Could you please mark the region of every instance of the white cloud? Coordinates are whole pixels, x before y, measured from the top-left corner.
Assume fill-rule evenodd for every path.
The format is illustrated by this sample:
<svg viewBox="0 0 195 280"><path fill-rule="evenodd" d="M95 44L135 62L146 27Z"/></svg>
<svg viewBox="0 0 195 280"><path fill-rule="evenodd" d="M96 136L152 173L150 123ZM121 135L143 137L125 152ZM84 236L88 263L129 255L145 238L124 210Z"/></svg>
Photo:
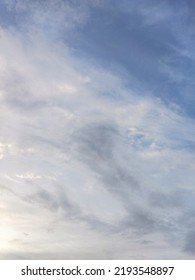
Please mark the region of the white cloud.
<svg viewBox="0 0 195 280"><path fill-rule="evenodd" d="M33 181L37 179L40 179L41 177L41 176L33 174L34 173L27 173L25 174L16 174L16 177L20 179L23 179L29 181Z"/></svg>

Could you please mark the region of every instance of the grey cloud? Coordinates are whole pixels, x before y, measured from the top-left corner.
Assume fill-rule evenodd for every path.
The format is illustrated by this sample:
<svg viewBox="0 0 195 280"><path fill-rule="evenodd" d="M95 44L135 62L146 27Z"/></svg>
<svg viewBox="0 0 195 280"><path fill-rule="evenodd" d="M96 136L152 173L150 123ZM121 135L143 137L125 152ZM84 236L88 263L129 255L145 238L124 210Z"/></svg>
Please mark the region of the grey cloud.
<svg viewBox="0 0 195 280"><path fill-rule="evenodd" d="M182 203L182 196L175 192L171 192L163 193L163 192L159 190L157 191L150 191L148 197L150 205L153 207L165 209L170 208L168 209L172 208L172 209L176 207L180 208Z"/></svg>
<svg viewBox="0 0 195 280"><path fill-rule="evenodd" d="M187 236L185 242L186 243L184 249L186 251L189 253L193 254L194 256L195 254L195 231L193 230L191 231L187 234Z"/></svg>
<svg viewBox="0 0 195 280"><path fill-rule="evenodd" d="M12 188L4 186L0 186L0 190L2 194L3 196L3 194L8 192L9 193L15 197L15 199L19 200L22 202L33 205L39 207L43 209L45 208L52 212L56 212L59 208L60 209L62 210L65 216L69 216L69 218L73 217L77 217L78 219L81 215L81 211L82 212L77 205L71 202L62 186L55 185L53 186L49 186L47 190L41 187L41 185L38 185L33 182L34 183L29 183L28 185L31 189L31 193L29 194L24 194L26 193L20 194L16 191L18 190L13 190ZM53 188L55 188L55 193L52 193ZM38 190L36 191L32 189L34 189ZM32 187L33 184L33 188Z"/></svg>
<svg viewBox="0 0 195 280"><path fill-rule="evenodd" d="M79 208L76 204L72 202L70 198L68 198L66 191L62 186L56 184L49 186L48 190L44 189L40 186L39 185L38 191L33 194L28 195L24 197L24 200L28 201L29 203L36 204L40 207L45 208L46 208L50 211L56 211L60 208L63 212L64 216L68 216L70 218L74 217L78 219L81 215L82 209ZM55 193L51 191L55 188Z"/></svg>
<svg viewBox="0 0 195 280"><path fill-rule="evenodd" d="M88 126L82 128L77 132L77 136L80 142L81 143L78 143L80 147L79 147L83 152L83 157L86 157L90 162L91 158L95 163L97 160L102 161L108 161L113 158L113 150L116 144L116 141L119 136L119 134L117 129L114 125L107 123L93 123L91 124L86 125Z"/></svg>
<svg viewBox="0 0 195 280"><path fill-rule="evenodd" d="M23 197L22 196L22 200L26 201L26 202L34 204L42 208L46 208L50 211L55 212L60 209L64 218L72 219L85 222L86 223L92 228L100 232L105 232L109 233L112 232L116 232L118 231L117 224L116 226L108 225L107 223L103 222L92 214L85 214L83 213L83 209L80 207L69 198L65 189L62 185L58 185L54 184L55 190L55 194L51 194L51 190L46 190L40 187L39 186L39 191L38 191L34 194Z"/></svg>
<svg viewBox="0 0 195 280"><path fill-rule="evenodd" d="M132 210L132 213L129 214L129 218L125 219L122 224L123 229L127 232L132 233L132 232L138 234L139 237L143 237L144 234L153 233L157 228L157 221L152 214L139 208Z"/></svg>
<svg viewBox="0 0 195 280"><path fill-rule="evenodd" d="M97 178L102 182L105 188L113 193L116 193L124 199L126 199L126 195L127 195L132 191L138 191L140 187L138 180L131 175L131 161L127 162L123 162L123 157L125 153L125 148L120 149L122 148L119 146L123 145L123 137L120 132L119 128L113 123L103 123L91 123L85 126L80 128L74 135L73 141L73 145L76 151L76 157L83 163L88 166L89 169L96 174ZM125 163L122 166L121 162Z"/></svg>
<svg viewBox="0 0 195 280"><path fill-rule="evenodd" d="M73 142L76 147L77 152L76 157L90 169L95 175L104 188L109 191L111 195L115 195L118 199L122 201L127 213L128 217L121 220L121 222L112 229L117 232L123 231L131 233L134 232L139 232L140 236L149 232L160 231L164 232L169 231L170 235L174 225L166 221L163 217L170 216L167 211L167 207L172 208L178 206L178 202L174 199L174 195L167 194L167 195L152 191L149 187L147 190L147 194L145 197L146 190L136 177L131 175L131 165L133 160L129 155L126 159L124 156L126 154L125 145L123 147L124 137L119 128L113 123L91 123L79 129L74 135ZM159 207L163 209L161 211L162 217L158 217L155 212Z"/></svg>
<svg viewBox="0 0 195 280"><path fill-rule="evenodd" d="M114 226L109 227L109 231L118 232L125 231L129 236L134 232L138 232L140 236L149 232L159 231L161 221L153 214L148 209L144 209L145 205L149 205L149 201L147 197L145 197L141 191L143 188L139 182L139 180L131 174L131 164L133 160L132 158L128 157L124 160L126 151L123 145L124 136L121 133L119 128L113 123L91 123L81 128L74 134L73 144L77 152L76 157L89 168L106 190L107 190L118 199L121 200L126 210L128 217L123 219ZM92 216L88 221L92 224L97 225L105 230L109 226L102 222L94 219ZM156 205L153 205L153 209L155 209Z"/></svg>
<svg viewBox="0 0 195 280"><path fill-rule="evenodd" d="M1 81L1 86L4 92L5 89L6 94L3 95L3 101L8 107L9 108L18 110L20 112L28 111L28 113L30 112L41 108L47 104L45 100L40 98L37 98L33 93L33 88L31 83L29 83L28 78L30 78L25 76L25 73L21 75L15 71L11 70L9 72L9 76L5 78Z"/></svg>
<svg viewBox="0 0 195 280"><path fill-rule="evenodd" d="M11 96L6 97L5 103L6 101L7 105L14 109L18 110L20 113L26 111L34 111L43 108L46 104L46 102L44 101L36 100L38 101L31 99L30 101L30 99L27 92L26 93L25 91L24 96L20 96L20 97L14 94L13 96L9 95Z"/></svg>
<svg viewBox="0 0 195 280"><path fill-rule="evenodd" d="M137 232L141 239L142 234L155 233L162 233L167 240L172 240L173 238L180 239L183 232L186 232L186 229L191 228L195 221L194 212L189 212L189 209L192 209L194 198L194 193L185 190L171 191L167 191L166 194L160 190L158 192L148 188L146 197L142 196L141 199L144 203L142 207L142 204L134 205L132 210L130 206L127 210L129 212L129 216L121 222L121 227L125 231L132 231ZM138 201L141 197L137 197L136 200ZM131 201L129 198L129 204ZM180 244L181 248L183 246Z"/></svg>
<svg viewBox="0 0 195 280"><path fill-rule="evenodd" d="M56 200L50 193L51 192L45 191L47 190L41 189L39 186L39 191L38 191L34 194L29 195L25 196L25 198L24 199L30 203L37 204L42 207L46 207L51 210L56 210L58 208L58 204Z"/></svg>

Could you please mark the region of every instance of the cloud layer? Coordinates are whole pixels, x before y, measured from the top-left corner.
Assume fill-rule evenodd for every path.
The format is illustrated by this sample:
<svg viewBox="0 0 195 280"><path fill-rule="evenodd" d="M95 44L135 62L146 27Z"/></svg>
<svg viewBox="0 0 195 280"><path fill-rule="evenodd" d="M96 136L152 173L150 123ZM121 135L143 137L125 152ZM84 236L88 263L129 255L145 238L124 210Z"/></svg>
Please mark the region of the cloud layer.
<svg viewBox="0 0 195 280"><path fill-rule="evenodd" d="M195 199L194 118L192 89L193 85L194 57L192 48L185 44L185 40L193 40L192 35L194 31L191 23L185 21L190 12L191 1L179 1L179 13L172 18L174 11L173 6L166 1L161 4L155 4L151 1L116 1L60 1L39 1L6 1L2 4L3 10L0 33L0 182L0 222L0 259L187 259L194 258L194 223ZM181 27L188 30L185 36L179 31ZM188 60L192 67L186 72Z"/></svg>

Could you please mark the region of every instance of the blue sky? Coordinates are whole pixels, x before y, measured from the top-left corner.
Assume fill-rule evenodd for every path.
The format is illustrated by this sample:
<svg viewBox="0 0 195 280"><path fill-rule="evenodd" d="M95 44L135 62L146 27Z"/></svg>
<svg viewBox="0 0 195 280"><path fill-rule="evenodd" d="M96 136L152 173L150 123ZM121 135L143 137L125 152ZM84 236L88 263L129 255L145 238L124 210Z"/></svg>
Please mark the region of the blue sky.
<svg viewBox="0 0 195 280"><path fill-rule="evenodd" d="M0 259L195 259L195 160L194 156L195 142L194 128L195 108L194 92L195 56L194 18L195 6L193 1L107 0L66 0L45 1L5 0L0 3L0 189L1 196L0 205Z"/></svg>

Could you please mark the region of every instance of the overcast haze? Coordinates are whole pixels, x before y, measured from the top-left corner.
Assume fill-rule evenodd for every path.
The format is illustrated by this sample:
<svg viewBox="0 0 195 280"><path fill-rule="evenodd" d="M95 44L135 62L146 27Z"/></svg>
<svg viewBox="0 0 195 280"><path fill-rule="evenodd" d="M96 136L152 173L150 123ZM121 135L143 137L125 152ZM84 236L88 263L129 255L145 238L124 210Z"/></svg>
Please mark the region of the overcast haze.
<svg viewBox="0 0 195 280"><path fill-rule="evenodd" d="M0 0L0 259L195 259L195 98L194 92L195 80L195 2L191 0L159 0L79 0Z"/></svg>

